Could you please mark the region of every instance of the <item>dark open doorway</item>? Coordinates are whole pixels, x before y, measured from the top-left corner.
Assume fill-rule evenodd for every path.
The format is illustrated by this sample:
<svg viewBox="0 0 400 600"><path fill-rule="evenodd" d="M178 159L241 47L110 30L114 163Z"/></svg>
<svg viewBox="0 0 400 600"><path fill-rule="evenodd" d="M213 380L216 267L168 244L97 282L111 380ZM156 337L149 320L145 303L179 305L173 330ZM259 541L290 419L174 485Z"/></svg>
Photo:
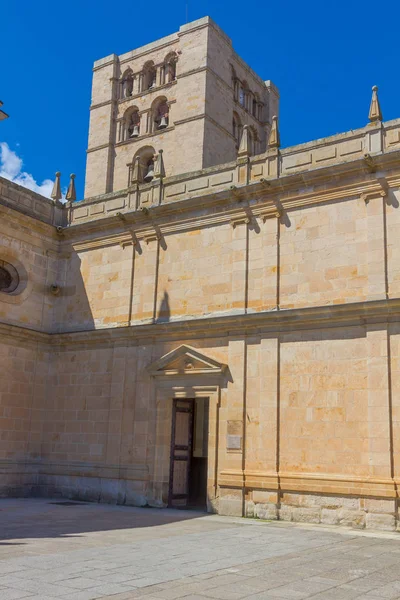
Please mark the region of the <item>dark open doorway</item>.
<svg viewBox="0 0 400 600"><path fill-rule="evenodd" d="M169 506L179 508L186 508L207 509L207 473L208 451L209 403L208 398L198 398L194 399L173 399L170 471Z"/></svg>

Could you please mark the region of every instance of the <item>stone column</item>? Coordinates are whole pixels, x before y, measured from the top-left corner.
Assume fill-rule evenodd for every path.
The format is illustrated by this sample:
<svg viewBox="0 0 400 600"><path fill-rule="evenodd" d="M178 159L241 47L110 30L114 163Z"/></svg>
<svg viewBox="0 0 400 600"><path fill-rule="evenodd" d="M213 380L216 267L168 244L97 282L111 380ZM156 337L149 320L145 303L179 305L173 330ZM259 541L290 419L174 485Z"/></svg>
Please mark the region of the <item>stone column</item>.
<svg viewBox="0 0 400 600"><path fill-rule="evenodd" d="M368 462L371 478L375 480L391 480L393 469L392 460L391 419L391 408L388 372L388 334L386 325L367 325L367 347L368 373L367 390L368 412ZM394 490L394 485L392 490L388 489L389 498L379 500L361 499L361 507L367 511L366 518L366 526L372 528L394 529L395 525L394 513L395 509Z"/></svg>
<svg viewBox="0 0 400 600"><path fill-rule="evenodd" d="M386 251L385 247L386 241L386 219L385 192L376 192L361 195L365 204L367 231L366 243L367 245L367 257L366 255L368 281L367 288L367 299L371 301L385 299L387 294L387 276Z"/></svg>
<svg viewBox="0 0 400 600"><path fill-rule="evenodd" d="M248 227L249 219L245 215L243 218L237 219L232 222L232 239L231 243L232 257L232 309L245 311L247 307L248 291Z"/></svg>
<svg viewBox="0 0 400 600"><path fill-rule="evenodd" d="M132 304L132 324L145 323L152 322L154 318L155 306L155 301L157 290L158 256L158 249L159 241L154 233L150 238L150 234L146 239L140 241L140 245L137 249L137 254L135 260L135 279L133 287Z"/></svg>
<svg viewBox="0 0 400 600"><path fill-rule="evenodd" d="M114 502L124 495L123 490L124 482L119 480L119 470L121 438L124 398L126 348L123 346L116 345L113 350L111 369L111 381L110 388L107 437L105 463L113 469L107 470L108 477L102 477L101 482L101 500L107 502Z"/></svg>
<svg viewBox="0 0 400 600"><path fill-rule="evenodd" d="M245 411L246 381L246 341L233 338L229 340L228 361L232 379L228 384L227 392L222 395L220 414L220 468L221 466L219 512L224 515L243 516L244 506L244 473L245 451L245 425L244 421Z"/></svg>
<svg viewBox="0 0 400 600"><path fill-rule="evenodd" d="M248 339L247 368L246 421L246 443L245 466L246 488L250 491L246 500L246 515L266 519L277 519L278 492L279 444L279 387L278 374L279 340L275 337L260 339Z"/></svg>

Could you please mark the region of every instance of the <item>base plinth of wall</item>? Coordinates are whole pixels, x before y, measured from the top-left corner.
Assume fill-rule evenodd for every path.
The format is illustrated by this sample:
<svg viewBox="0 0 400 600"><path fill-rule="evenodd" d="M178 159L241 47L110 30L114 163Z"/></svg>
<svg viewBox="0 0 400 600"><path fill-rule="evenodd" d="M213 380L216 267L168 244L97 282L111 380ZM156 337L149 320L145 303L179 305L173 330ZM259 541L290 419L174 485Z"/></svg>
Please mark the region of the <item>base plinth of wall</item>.
<svg viewBox="0 0 400 600"><path fill-rule="evenodd" d="M324 524L329 525L339 525L361 529L367 528L391 531L400 530L400 522L398 516L398 507L397 500L391 499L358 498L352 497L336 497L323 495L286 493L281 494L279 500L276 492L261 490L255 490L248 493L245 503L245 516L260 519ZM220 505L223 511L225 505L222 499ZM228 514L223 512L220 509L220 514ZM233 491L229 490L228 497Z"/></svg>

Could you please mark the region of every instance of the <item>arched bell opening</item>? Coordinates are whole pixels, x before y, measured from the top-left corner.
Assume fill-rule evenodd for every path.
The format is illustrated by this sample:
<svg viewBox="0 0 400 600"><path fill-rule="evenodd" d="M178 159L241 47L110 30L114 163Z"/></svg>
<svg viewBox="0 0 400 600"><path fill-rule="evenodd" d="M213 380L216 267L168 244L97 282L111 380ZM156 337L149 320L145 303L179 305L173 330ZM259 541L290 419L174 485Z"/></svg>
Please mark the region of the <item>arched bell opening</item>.
<svg viewBox="0 0 400 600"><path fill-rule="evenodd" d="M151 111L152 119L152 130L153 132L167 128L169 125L169 106L166 97L160 97L155 100L152 105Z"/></svg>
<svg viewBox="0 0 400 600"><path fill-rule="evenodd" d="M239 147L242 133L242 124L239 115L235 112L233 113L232 124L232 135L234 136L235 140L235 144L237 148Z"/></svg>
<svg viewBox="0 0 400 600"><path fill-rule="evenodd" d="M124 73L121 78L119 82L120 92L119 96L121 99L131 97L133 93L134 76L132 71L129 67Z"/></svg>
<svg viewBox="0 0 400 600"><path fill-rule="evenodd" d="M151 146L145 146L136 153L130 166L132 171L132 175L130 184L137 183L148 183L152 181L154 177L154 165L155 149Z"/></svg>
<svg viewBox="0 0 400 600"><path fill-rule="evenodd" d="M150 90L156 86L156 81L157 73L156 68L153 61L149 61L144 64L143 70L143 91Z"/></svg>
<svg viewBox="0 0 400 600"><path fill-rule="evenodd" d="M162 74L162 83L170 83L176 80L176 67L178 58L176 52L170 52L166 57L163 64L162 69L163 69Z"/></svg>
<svg viewBox="0 0 400 600"><path fill-rule="evenodd" d="M137 138L140 134L140 127L141 117L139 113L138 107L134 106L128 109L125 113L121 121L120 131L119 136L119 141L126 141Z"/></svg>

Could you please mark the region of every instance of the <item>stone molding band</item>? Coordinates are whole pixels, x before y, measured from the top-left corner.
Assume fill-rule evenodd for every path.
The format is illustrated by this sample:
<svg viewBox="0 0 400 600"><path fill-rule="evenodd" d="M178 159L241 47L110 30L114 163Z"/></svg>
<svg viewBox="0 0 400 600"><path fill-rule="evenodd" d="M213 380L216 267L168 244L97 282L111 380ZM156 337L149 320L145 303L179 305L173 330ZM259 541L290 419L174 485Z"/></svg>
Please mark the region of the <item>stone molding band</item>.
<svg viewBox="0 0 400 600"><path fill-rule="evenodd" d="M236 312L229 315L164 322L133 323L120 327L58 333L42 332L0 322L0 334L3 339L39 343L53 347L60 346L102 344L109 346L113 344L126 341L139 343L148 338L164 339L178 335L183 338L204 337L219 335L231 336L236 335L275 333L277 334L303 330L351 326L364 326L368 324L388 323L400 321L400 298L396 298L343 304L294 309L284 309L253 313Z"/></svg>

